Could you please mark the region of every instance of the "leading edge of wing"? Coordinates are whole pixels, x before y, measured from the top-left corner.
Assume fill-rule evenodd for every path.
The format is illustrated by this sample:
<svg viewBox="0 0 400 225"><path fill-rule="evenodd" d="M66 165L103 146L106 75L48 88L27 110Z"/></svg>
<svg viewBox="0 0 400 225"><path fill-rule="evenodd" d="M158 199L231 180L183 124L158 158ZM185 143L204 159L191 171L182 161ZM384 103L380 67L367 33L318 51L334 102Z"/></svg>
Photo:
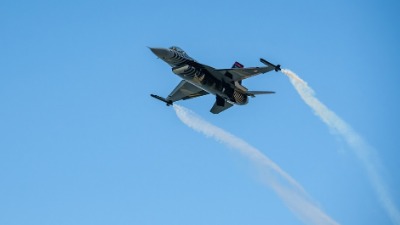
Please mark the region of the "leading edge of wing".
<svg viewBox="0 0 400 225"><path fill-rule="evenodd" d="M229 76L231 75L232 77L231 79L234 81L238 81L257 75L269 72L273 70L274 70L274 68L269 66L265 67L255 67L241 68L221 69L215 69L215 71L226 75Z"/></svg>
<svg viewBox="0 0 400 225"><path fill-rule="evenodd" d="M268 63L266 67L256 67L238 68L220 69L216 69L210 66L196 62L191 62L189 65L199 68L203 68L204 69L209 73L221 80L232 81L239 81L259 74L266 73L275 69L276 67L273 66L273 64L269 65Z"/></svg>

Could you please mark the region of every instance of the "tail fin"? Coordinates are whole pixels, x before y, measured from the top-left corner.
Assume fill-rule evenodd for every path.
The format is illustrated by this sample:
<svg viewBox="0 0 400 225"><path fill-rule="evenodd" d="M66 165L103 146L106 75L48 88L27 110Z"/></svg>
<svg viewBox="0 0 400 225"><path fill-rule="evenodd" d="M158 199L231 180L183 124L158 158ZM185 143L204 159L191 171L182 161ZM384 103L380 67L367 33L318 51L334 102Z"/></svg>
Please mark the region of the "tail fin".
<svg viewBox="0 0 400 225"><path fill-rule="evenodd" d="M240 63L236 61L232 66L232 68L243 68L244 66ZM237 82L240 84L242 84L242 80L241 80Z"/></svg>
<svg viewBox="0 0 400 225"><path fill-rule="evenodd" d="M244 66L240 63L236 61L232 66L232 68L243 68Z"/></svg>

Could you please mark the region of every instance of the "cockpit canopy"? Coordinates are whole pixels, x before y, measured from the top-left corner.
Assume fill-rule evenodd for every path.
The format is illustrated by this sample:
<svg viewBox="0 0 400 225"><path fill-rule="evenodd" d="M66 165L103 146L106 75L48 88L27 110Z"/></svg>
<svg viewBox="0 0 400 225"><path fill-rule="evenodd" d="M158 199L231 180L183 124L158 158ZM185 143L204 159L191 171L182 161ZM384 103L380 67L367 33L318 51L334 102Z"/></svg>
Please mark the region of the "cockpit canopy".
<svg viewBox="0 0 400 225"><path fill-rule="evenodd" d="M187 55L185 51L180 48L176 46L171 46L169 49L176 51L182 55L187 59L189 59L195 61L194 59Z"/></svg>
<svg viewBox="0 0 400 225"><path fill-rule="evenodd" d="M181 53L186 54L185 51L184 51L180 48L176 46L173 46L168 49L174 50Z"/></svg>

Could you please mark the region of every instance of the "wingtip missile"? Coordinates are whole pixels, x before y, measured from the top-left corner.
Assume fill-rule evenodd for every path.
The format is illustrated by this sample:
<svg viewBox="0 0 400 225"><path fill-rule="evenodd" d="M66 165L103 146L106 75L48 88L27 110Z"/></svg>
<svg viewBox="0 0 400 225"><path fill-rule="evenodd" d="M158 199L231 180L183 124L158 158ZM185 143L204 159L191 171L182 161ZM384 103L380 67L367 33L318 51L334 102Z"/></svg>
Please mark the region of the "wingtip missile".
<svg viewBox="0 0 400 225"><path fill-rule="evenodd" d="M276 72L280 71L281 70L280 66L281 67L278 63L278 65L275 65L262 58L260 58L260 62L261 62L266 65L269 66L273 67Z"/></svg>
<svg viewBox="0 0 400 225"><path fill-rule="evenodd" d="M164 98L157 95L151 94L150 95L150 96L156 99L166 103L167 106L173 105L173 104L172 100L168 100Z"/></svg>

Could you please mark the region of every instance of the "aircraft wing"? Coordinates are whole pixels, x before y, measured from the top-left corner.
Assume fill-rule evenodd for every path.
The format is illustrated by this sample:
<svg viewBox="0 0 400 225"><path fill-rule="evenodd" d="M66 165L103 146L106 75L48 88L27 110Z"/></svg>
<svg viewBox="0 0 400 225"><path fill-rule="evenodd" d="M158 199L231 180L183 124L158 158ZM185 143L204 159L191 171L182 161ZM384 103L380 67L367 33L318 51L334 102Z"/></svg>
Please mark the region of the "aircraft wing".
<svg viewBox="0 0 400 225"><path fill-rule="evenodd" d="M195 86L184 80L182 80L177 86L168 96L166 100L169 101L174 102L180 100L184 100L202 96L207 94L209 93Z"/></svg>
<svg viewBox="0 0 400 225"><path fill-rule="evenodd" d="M256 67L240 68L220 69L216 69L210 66L196 62L190 62L189 65L199 68L205 69L208 73L212 74L215 77L223 81L231 82L240 81L247 78L274 70L277 71L281 70L280 65L275 65L269 62L262 58L259 58L261 62L267 66L263 67Z"/></svg>
<svg viewBox="0 0 400 225"><path fill-rule="evenodd" d="M216 69L215 71L220 73L227 77L231 78L233 82L234 81L238 81L257 75L271 71L275 69L276 68L272 67L268 66L269 67L255 67L241 68L221 69Z"/></svg>
<svg viewBox="0 0 400 225"><path fill-rule="evenodd" d="M224 81L229 82L239 81L259 74L268 72L272 70L274 70L274 68L269 66L265 67L256 67L242 68L220 69L216 69L210 66L196 62L190 62L190 64L189 65L206 70L209 73L220 80Z"/></svg>

